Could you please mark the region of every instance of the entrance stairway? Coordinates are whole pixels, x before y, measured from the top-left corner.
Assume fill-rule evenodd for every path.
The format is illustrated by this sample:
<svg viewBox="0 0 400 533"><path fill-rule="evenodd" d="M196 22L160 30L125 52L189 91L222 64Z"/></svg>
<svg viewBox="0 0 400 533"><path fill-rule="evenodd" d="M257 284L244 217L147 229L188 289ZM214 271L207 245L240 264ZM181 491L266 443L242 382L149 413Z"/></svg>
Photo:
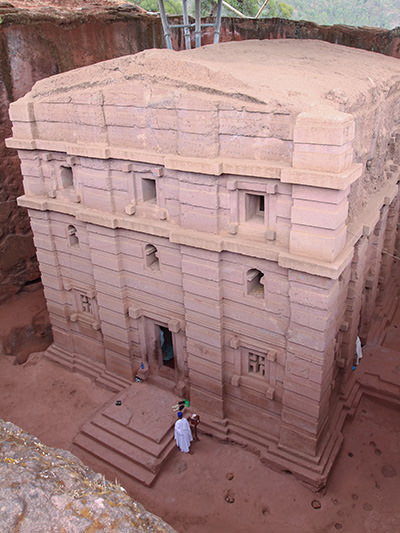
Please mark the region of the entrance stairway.
<svg viewBox="0 0 400 533"><path fill-rule="evenodd" d="M102 407L92 419L84 424L75 438L73 444L87 453L96 457L109 464L114 468L134 478L148 486L152 484L165 461L176 448L174 440L174 424L176 416L172 409L177 400L176 396L172 393L156 387L148 383L133 383L126 389L118 393L108 405Z"/></svg>

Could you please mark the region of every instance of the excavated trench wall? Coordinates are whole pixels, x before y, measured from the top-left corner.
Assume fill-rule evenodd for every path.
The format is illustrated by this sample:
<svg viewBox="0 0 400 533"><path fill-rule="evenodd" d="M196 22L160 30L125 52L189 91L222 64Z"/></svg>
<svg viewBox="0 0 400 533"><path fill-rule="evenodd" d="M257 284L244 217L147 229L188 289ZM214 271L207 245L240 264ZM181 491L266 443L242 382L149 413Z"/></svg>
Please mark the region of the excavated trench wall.
<svg viewBox="0 0 400 533"><path fill-rule="evenodd" d="M0 4L0 213L0 303L40 277L27 212L22 208L17 208L16 198L23 193L19 161L16 152L5 147L4 139L11 135L11 125L8 115L8 105L28 92L36 81L55 74L108 59L135 53L145 49L163 47L162 29L159 18L138 13L134 7L106 8L93 7L74 12L58 11L54 9L20 10L5 4ZM319 26L310 22L277 19L251 20L224 18L222 25L221 41L256 39L317 39L378 52L400 58L400 28L391 31L371 28L355 28L344 26ZM176 50L183 47L182 34L174 33L173 40ZM203 37L203 45L212 41L211 31Z"/></svg>

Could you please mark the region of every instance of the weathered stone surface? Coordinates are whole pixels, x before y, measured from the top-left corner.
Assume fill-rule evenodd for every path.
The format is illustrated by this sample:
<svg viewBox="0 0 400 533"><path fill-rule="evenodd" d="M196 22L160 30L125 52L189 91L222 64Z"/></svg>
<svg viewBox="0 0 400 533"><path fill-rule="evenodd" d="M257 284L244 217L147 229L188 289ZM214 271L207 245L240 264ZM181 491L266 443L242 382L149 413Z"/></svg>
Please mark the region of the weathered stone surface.
<svg viewBox="0 0 400 533"><path fill-rule="evenodd" d="M6 422L0 419L0 528L3 533L13 532L28 533L51 531L74 533L89 531L147 532L173 533L174 529L154 515L148 512L138 503L132 500L118 483L110 483L100 474L94 472L68 451L48 447L10 422Z"/></svg>

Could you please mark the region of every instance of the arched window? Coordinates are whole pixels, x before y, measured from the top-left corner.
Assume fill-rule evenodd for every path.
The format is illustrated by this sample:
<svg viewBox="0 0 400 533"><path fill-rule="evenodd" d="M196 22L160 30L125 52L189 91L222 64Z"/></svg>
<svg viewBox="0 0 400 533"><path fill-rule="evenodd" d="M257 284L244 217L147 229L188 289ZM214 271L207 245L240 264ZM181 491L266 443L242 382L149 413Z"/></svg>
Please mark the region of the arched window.
<svg viewBox="0 0 400 533"><path fill-rule="evenodd" d="M145 247L145 261L146 267L147 267L153 270L159 270L159 264L158 251L157 249L154 245L148 244Z"/></svg>
<svg viewBox="0 0 400 533"><path fill-rule="evenodd" d="M79 239L77 235L77 230L75 226L71 225L69 225L67 229L67 233L69 246L74 247L72 246L79 247Z"/></svg>
<svg viewBox="0 0 400 533"><path fill-rule="evenodd" d="M264 274L260 271L256 269L249 269L246 274L247 294L250 295L262 298L264 295Z"/></svg>

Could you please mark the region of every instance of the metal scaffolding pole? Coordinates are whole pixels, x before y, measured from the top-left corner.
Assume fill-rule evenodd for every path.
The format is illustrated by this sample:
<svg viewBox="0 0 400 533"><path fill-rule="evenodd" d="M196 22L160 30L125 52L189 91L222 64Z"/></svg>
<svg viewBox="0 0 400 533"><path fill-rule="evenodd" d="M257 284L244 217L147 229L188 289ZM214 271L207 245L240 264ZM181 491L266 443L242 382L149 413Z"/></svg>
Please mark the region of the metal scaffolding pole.
<svg viewBox="0 0 400 533"><path fill-rule="evenodd" d="M194 24L189 22L188 7L188 0L182 0L183 24L178 24L170 25L167 16L164 5L164 0L158 0L161 21L162 21L164 36L167 48L172 50L171 28L183 28L185 46L186 50L191 48L191 29L194 28L195 44L196 48L201 46L202 29L206 27L214 27L214 44L218 43L220 39L222 8L226 3L224 0L217 0L217 11L216 18L214 23L201 23L201 0L195 0L195 19Z"/></svg>

